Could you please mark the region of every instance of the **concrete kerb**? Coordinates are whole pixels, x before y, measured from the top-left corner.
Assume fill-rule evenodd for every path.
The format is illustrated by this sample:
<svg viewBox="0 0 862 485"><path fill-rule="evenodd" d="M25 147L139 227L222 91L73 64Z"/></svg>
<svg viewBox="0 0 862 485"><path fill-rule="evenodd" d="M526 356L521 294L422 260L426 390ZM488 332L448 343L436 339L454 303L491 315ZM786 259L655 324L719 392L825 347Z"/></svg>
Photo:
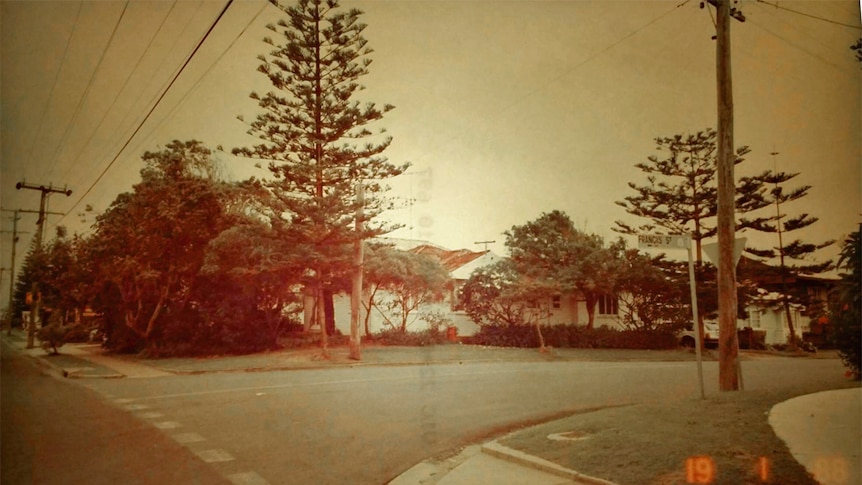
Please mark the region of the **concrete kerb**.
<svg viewBox="0 0 862 485"><path fill-rule="evenodd" d="M563 478L571 480L575 483L587 485L616 485L614 482L586 475L576 471L551 462L502 445L495 440L481 445L481 451L486 454L518 465L536 469Z"/></svg>

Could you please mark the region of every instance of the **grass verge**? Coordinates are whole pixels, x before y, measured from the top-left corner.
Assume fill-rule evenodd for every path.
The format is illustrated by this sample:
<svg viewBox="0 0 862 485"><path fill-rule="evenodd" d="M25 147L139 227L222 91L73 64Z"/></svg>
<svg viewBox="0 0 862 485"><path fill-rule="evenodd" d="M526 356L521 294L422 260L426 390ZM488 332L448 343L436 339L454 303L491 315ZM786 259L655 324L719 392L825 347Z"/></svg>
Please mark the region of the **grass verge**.
<svg viewBox="0 0 862 485"><path fill-rule="evenodd" d="M799 395L830 389L835 387L813 385L778 391L750 391L723 393L702 399L675 401L610 408L588 413L575 415L518 432L499 440L501 444L550 461L588 475L612 481L621 485L706 483L715 484L818 484L793 457L784 442L777 437L768 423L768 412L775 404ZM556 434L576 440L552 440L547 437ZM845 387L858 387L858 383L848 381Z"/></svg>

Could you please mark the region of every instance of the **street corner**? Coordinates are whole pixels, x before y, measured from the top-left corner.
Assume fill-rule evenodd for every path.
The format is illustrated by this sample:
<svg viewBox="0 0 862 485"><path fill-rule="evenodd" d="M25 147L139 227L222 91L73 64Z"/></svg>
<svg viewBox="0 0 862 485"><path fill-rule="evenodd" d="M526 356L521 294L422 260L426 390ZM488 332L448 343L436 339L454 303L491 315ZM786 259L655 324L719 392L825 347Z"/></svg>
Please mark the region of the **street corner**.
<svg viewBox="0 0 862 485"><path fill-rule="evenodd" d="M482 454L481 445L476 444L466 446L450 456L443 458L430 458L418 463L404 472L394 479L390 481L387 485L434 485L440 483L444 478L448 476L457 468L462 466L476 456Z"/></svg>
<svg viewBox="0 0 862 485"><path fill-rule="evenodd" d="M30 349L28 353L41 368L60 377L75 379L96 378L100 379L121 378L127 377L125 375L114 370L74 356L61 353L57 354L49 354L41 349ZM39 352L30 352L36 350Z"/></svg>

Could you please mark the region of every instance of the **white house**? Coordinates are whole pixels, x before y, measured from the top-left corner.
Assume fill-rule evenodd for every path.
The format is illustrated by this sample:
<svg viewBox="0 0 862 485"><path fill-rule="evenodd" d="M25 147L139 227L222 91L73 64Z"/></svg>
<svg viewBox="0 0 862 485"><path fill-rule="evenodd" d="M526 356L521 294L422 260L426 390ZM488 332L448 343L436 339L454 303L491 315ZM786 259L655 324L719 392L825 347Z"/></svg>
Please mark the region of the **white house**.
<svg viewBox="0 0 862 485"><path fill-rule="evenodd" d="M408 324L408 331L416 331L428 328L427 318L431 315L438 314L458 328L458 335L467 336L475 334L480 329L465 313L458 308L458 296L462 287L476 269L498 262L503 258L492 251L474 251L466 249L451 250L426 241L384 238L379 240L391 245L396 249L435 257L450 274L452 281L448 294L442 302L424 305L411 314ZM585 325L588 320L585 299L578 294L561 294L548 300L549 316L543 323L547 325L564 324L576 324ZM614 328L623 328L619 310L620 302L616 296L607 295L597 303L594 323L596 327L606 326ZM350 294L339 294L333 298L336 327L342 334L349 334L350 318ZM369 332L373 334L387 327L385 318L380 309L373 309L369 319ZM310 325L311 311L306 313L306 323ZM364 308L360 317L363 323L366 315Z"/></svg>

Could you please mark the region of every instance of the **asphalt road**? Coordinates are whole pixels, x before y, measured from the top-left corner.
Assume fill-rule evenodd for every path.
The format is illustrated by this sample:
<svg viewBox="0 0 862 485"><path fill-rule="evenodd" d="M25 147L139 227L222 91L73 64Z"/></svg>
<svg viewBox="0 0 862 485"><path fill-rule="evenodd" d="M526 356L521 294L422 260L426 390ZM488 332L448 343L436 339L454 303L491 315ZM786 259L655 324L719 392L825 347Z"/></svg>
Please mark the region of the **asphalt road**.
<svg viewBox="0 0 862 485"><path fill-rule="evenodd" d="M113 415L126 413L127 420L184 446L220 474L239 484L347 483L358 484L383 484L419 461L512 428L516 424L545 419L567 411L638 402L699 397L695 364L691 362L567 362L563 363L485 363L481 364L343 368L320 370L210 374L139 379L120 379L77 381L100 394ZM843 368L839 360L768 358L744 362L745 389L779 388L807 382L843 382ZM717 363L704 363L707 393L717 393ZM106 407L103 403L88 402L87 406ZM164 461L162 467L175 467L171 461ZM91 418L104 412L89 411ZM152 464L161 462L153 455Z"/></svg>
<svg viewBox="0 0 862 485"><path fill-rule="evenodd" d="M2 484L106 484L210 484L229 483L223 476L163 432L105 401L103 397L71 381L43 374L29 357L22 356L4 346L0 355L0 478Z"/></svg>

